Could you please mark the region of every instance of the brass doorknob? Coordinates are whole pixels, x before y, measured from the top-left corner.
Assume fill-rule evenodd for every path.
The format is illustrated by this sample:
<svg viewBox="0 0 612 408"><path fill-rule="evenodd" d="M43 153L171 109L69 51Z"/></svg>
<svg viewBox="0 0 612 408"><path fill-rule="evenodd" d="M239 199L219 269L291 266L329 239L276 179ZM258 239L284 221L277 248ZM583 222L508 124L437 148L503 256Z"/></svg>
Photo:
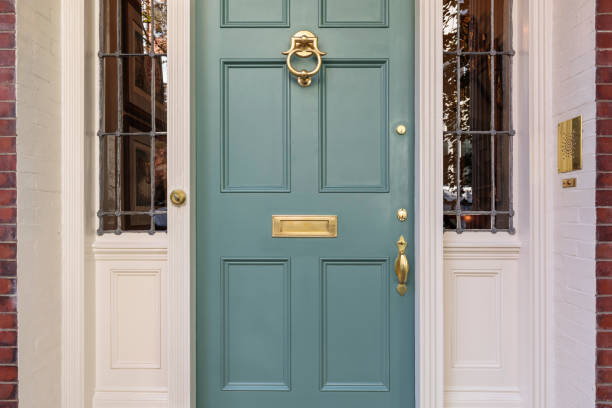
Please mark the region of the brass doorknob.
<svg viewBox="0 0 612 408"><path fill-rule="evenodd" d="M172 203L176 206L180 206L184 204L186 200L186 194L183 190L179 189L175 189L177 190L173 190L170 194L170 199Z"/></svg>

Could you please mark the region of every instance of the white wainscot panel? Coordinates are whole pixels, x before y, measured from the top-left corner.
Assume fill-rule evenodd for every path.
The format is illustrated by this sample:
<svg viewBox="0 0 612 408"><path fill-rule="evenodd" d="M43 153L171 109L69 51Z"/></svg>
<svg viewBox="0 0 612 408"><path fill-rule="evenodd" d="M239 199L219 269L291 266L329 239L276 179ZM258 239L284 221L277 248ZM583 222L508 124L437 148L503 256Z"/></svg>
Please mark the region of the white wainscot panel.
<svg viewBox="0 0 612 408"><path fill-rule="evenodd" d="M518 267L520 246L517 242L490 244L466 243L446 243L444 248L445 294L444 316L445 328L445 408L515 408L522 407L519 372L520 351L519 316L520 312Z"/></svg>
<svg viewBox="0 0 612 408"><path fill-rule="evenodd" d="M161 369L161 268L154 269L111 269L111 333L111 369Z"/></svg>
<svg viewBox="0 0 612 408"><path fill-rule="evenodd" d="M93 250L95 264L96 328L96 384L93 404L94 408L168 408L167 335L166 327L167 311L167 245L164 237L147 237L138 233L135 237L105 237L97 240Z"/></svg>

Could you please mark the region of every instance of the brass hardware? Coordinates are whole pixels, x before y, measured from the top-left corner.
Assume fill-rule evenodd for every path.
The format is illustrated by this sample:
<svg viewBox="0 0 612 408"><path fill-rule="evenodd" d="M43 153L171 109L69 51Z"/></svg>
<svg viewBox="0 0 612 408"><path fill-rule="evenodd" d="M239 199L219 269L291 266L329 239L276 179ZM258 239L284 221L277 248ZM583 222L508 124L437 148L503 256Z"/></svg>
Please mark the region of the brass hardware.
<svg viewBox="0 0 612 408"><path fill-rule="evenodd" d="M176 206L180 206L184 204L186 200L186 194L183 190L178 189L174 190L170 193L170 199L172 203Z"/></svg>
<svg viewBox="0 0 612 408"><path fill-rule="evenodd" d="M309 31L304 30L296 32L291 38L291 46L289 50L281 53L287 56L286 61L288 69L293 75L297 77L298 84L303 87L307 87L311 85L312 77L318 73L322 65L322 61L321 57L328 54L318 49L318 39L316 35ZM291 59L295 55L301 58L309 58L314 54L317 59L316 67L310 71L305 70L299 71L294 68L291 63Z"/></svg>
<svg viewBox="0 0 612 408"><path fill-rule="evenodd" d="M337 229L338 223L336 215L272 215L272 237L276 237L295 238L299 237L314 238L337 238Z"/></svg>
<svg viewBox="0 0 612 408"><path fill-rule="evenodd" d="M399 135L405 135L407 131L407 129L405 125L398 125L396 128L396 133Z"/></svg>
<svg viewBox="0 0 612 408"><path fill-rule="evenodd" d="M397 219L401 222L405 222L407 219L408 214L406 209L402 208L400 208L397 212Z"/></svg>
<svg viewBox="0 0 612 408"><path fill-rule="evenodd" d="M567 179L563 179L562 182L562 187L565 188L572 188L577 186L577 179L575 178L569 178Z"/></svg>
<svg viewBox="0 0 612 408"><path fill-rule="evenodd" d="M564 173L582 169L582 116L580 116L558 124L558 173Z"/></svg>
<svg viewBox="0 0 612 408"><path fill-rule="evenodd" d="M407 257L405 253L406 248L407 244L402 234L397 242L398 252L399 250L398 256L395 261L395 272L398 279L397 291L403 297L407 290L406 284L407 280L409 271L409 265Z"/></svg>

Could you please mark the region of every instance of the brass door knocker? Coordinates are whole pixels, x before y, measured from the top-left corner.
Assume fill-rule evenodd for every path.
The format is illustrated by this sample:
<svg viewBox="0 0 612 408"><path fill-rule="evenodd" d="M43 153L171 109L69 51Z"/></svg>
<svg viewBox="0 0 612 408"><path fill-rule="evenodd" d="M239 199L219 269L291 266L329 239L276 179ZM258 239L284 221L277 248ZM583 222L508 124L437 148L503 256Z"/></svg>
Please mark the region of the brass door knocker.
<svg viewBox="0 0 612 408"><path fill-rule="evenodd" d="M303 87L307 87L311 85L312 77L318 73L322 65L322 61L321 57L327 54L318 49L318 39L314 33L304 30L296 33L291 37L291 46L289 50L281 53L287 56L286 62L289 70L293 75L297 77L298 84ZM291 60L294 55L296 55L301 58L309 58L314 54L318 60L316 66L313 70L309 71L304 70L300 71L296 70L291 64Z"/></svg>

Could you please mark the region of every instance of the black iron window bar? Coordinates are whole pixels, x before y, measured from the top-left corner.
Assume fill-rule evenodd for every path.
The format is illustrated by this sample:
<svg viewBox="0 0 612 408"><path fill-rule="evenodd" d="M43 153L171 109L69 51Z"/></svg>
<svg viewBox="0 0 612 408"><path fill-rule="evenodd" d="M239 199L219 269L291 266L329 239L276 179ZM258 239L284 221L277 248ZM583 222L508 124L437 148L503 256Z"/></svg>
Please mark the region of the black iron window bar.
<svg viewBox="0 0 612 408"><path fill-rule="evenodd" d="M512 73L512 61L515 51L499 51L495 49L495 0L491 0L490 32L491 34L489 51L462 51L461 46L461 5L464 0L457 0L457 51L444 51L444 55L455 56L457 112L456 110L456 131L444 131L444 135L455 135L457 140L456 147L457 151L456 158L456 195L455 210L447 210L443 211L444 216L456 216L456 228L444 228L459 233L466 231L477 231L491 232L506 231L515 234L513 219L515 214L513 208L513 137L515 133L513 124L512 103L512 97L508 105L510 130L501 131L496 130L495 103L495 70L496 56L507 56L509 60L508 68ZM461 135L468 135L480 137L490 137L491 149L491 211L462 210L461 205L461 179L460 175L461 163ZM478 56L489 56L490 70L490 94L491 113L490 122L490 131L470 131L462 130L461 115L461 56ZM496 183L495 150L496 136L509 135L509 186L509 211L501 211L496 209ZM468 215L485 215L490 216L490 229L464 229L462 221L462 217ZM497 228L496 219L497 215L507 215L509 219L508 228ZM510 79L509 91L511 94L511 81Z"/></svg>
<svg viewBox="0 0 612 408"><path fill-rule="evenodd" d="M156 209L155 202L155 171L156 137L161 136L167 136L167 132L157 131L156 122L156 70L155 59L167 57L167 53L155 53L155 0L150 0L150 23L148 35L151 42L148 53L124 53L122 47L122 3L126 0L116 0L116 52L112 53L104 52L105 37L104 12L104 1L100 0L99 19L99 38L100 50L98 54L99 60L100 91L99 96L99 111L100 115L98 137L99 143L99 209L97 214L99 225L97 232L99 236L108 233L114 233L118 235L125 232L122 223L122 216L142 215L150 217L150 228L146 230L130 230L130 232L147 232L152 235L156 232L155 216L167 216L167 209ZM149 136L151 145L150 158L150 207L148 211L127 211L123 210L121 182L122 172L122 138L135 136ZM151 58L151 113L151 132L123 132L123 116L124 105L123 96L124 74L123 65L124 59L131 57L146 57ZM116 59L117 79L117 127L115 132L105 132L105 60L111 58ZM104 158L104 137L115 136L116 153L115 192L115 210L111 211L104 210L104 197L103 190L105 185ZM105 217L116 217L116 228L111 230L105 229L104 223Z"/></svg>

